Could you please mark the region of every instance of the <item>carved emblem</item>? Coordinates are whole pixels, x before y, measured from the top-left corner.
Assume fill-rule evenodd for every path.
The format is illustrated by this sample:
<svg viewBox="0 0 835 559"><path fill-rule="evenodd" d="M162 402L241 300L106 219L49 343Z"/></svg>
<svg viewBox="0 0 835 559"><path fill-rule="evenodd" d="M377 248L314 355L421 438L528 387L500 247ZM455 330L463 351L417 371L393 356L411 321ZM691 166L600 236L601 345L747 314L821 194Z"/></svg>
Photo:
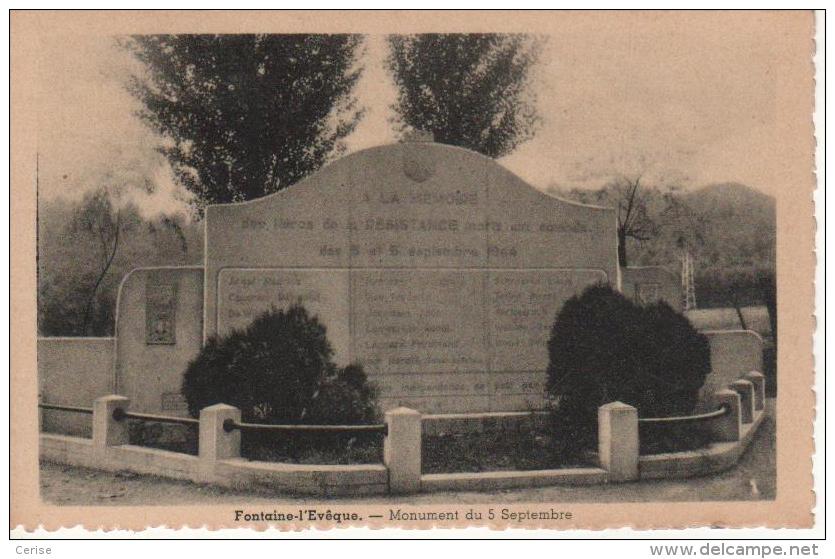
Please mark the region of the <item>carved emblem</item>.
<svg viewBox="0 0 835 559"><path fill-rule="evenodd" d="M146 284L146 344L153 345L172 345L176 343L175 331L176 303L176 284L161 284L150 277Z"/></svg>
<svg viewBox="0 0 835 559"><path fill-rule="evenodd" d="M429 179L434 175L436 168L436 163L430 149L425 145L408 143L403 146L403 172L407 177L416 182L421 183Z"/></svg>

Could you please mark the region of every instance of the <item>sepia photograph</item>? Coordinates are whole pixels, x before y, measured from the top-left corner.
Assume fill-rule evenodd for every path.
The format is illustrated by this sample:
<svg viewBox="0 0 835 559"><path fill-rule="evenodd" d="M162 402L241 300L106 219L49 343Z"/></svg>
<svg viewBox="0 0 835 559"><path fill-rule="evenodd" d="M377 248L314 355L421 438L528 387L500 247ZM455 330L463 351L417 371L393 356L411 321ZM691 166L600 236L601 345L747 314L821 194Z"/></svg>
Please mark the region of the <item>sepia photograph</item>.
<svg viewBox="0 0 835 559"><path fill-rule="evenodd" d="M33 248L13 255L33 272L12 286L33 301L11 321L27 316L11 388L13 414L28 418L26 431L12 432L12 446L27 447L32 459L21 463L18 524L133 526L142 520L103 520L140 507L171 525L199 520L214 527L267 526L285 529L327 525L545 527L810 526L811 518L812 323L814 144L813 134L813 12L348 12L338 25L324 12L12 12L12 65L26 66L11 104L28 116L25 141L13 131L13 194L33 210L19 217ZM633 514L638 503L662 505Z"/></svg>

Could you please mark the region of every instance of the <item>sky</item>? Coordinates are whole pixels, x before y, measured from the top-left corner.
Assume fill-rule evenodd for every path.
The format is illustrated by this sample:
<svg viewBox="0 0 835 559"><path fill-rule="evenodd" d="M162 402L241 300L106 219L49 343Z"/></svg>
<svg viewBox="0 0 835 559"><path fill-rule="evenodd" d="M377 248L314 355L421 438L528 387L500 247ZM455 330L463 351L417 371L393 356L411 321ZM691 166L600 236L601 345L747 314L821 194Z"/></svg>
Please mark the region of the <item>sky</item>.
<svg viewBox="0 0 835 559"><path fill-rule="evenodd" d="M781 152L775 111L774 36L742 32L715 19L711 23L673 28L665 25L611 26L596 33L582 26L549 36L531 81L543 123L536 136L499 162L538 188L545 189L551 186L597 188L612 174L640 172L649 177L674 177L686 188L718 182L740 182L772 195L784 186L780 178L787 156ZM147 214L183 208L182 191L172 178L165 160L153 150L159 141L135 116L138 105L123 88L134 63L110 36L77 35L43 43L38 98L39 193L45 198L76 197L115 174L136 186L133 197ZM356 91L367 115L347 141L349 152L397 140L390 122L395 92L383 65L387 45L381 35L367 37L363 76ZM145 194L147 185L153 185L153 194Z"/></svg>

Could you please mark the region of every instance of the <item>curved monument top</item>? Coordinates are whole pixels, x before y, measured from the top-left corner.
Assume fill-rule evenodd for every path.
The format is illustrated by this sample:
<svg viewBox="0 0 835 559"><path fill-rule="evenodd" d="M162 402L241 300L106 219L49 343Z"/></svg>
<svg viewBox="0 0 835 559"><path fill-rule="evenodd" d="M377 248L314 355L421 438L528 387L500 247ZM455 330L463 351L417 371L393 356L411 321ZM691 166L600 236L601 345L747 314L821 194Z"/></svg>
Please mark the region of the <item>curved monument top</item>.
<svg viewBox="0 0 835 559"><path fill-rule="evenodd" d="M463 147L429 141L406 141L366 148L346 155L325 165L320 169L296 183L276 192L252 200L212 205L208 207L235 207L255 205L298 195L309 190L328 189L321 194L333 195L334 182L347 186L358 181L373 182L377 179L387 180L399 174L417 187L441 184L454 187L458 185L449 182L457 178L468 185L468 178L472 180L484 179L491 189L503 186L510 189L525 187L529 193L541 197L543 203L556 203L589 210L614 211L609 207L587 204L566 199L538 189L490 157Z"/></svg>
<svg viewBox="0 0 835 559"><path fill-rule="evenodd" d="M466 149L429 142L410 142L364 149L339 159L291 187L265 197L243 203L209 206L205 220L206 304L206 335L246 326L257 310L301 297L316 314L338 313L342 318L329 324L329 333L342 340L343 354L358 352L373 362L376 357L367 353L375 342L350 334L380 327L364 323L353 325L352 309L375 309L393 321L392 328L421 329L425 316L446 314L451 317L439 332L471 332L464 337L483 339L482 333L465 329L481 327L491 312L495 321L507 320L502 332L516 332L521 313L528 317L541 316L545 322L528 326L536 332L531 340L516 340L513 364L495 362L503 370L537 370L543 363L519 362L519 348L546 348L540 337L557 309L556 305L595 282L620 284L617 255L617 226L614 210L567 202L539 191L491 159ZM483 368L483 349L456 358L457 363L426 365L437 373ZM391 356L391 363L378 362L385 371L409 371L409 354ZM402 299L410 302L407 309L390 309ZM528 291L511 293L518 282ZM434 347L447 341L423 340ZM486 302L498 292L496 304Z"/></svg>

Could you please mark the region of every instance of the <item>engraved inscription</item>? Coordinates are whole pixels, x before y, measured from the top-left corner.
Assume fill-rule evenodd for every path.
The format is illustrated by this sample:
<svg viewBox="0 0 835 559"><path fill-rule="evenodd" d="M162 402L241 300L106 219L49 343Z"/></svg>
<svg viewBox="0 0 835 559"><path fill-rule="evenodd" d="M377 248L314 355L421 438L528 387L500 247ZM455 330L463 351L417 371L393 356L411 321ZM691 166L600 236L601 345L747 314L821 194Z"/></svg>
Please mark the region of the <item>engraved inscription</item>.
<svg viewBox="0 0 835 559"><path fill-rule="evenodd" d="M483 156L432 142L373 148L338 161L279 194L243 204L226 205L207 212L206 335L227 334L231 329L243 328L266 309L301 303L326 326L340 366L359 361L380 389L380 406L412 405L423 412L506 411L541 407L547 362L547 344L554 316L566 300L590 284L617 279L616 218L613 211L570 203L543 194Z"/></svg>
<svg viewBox="0 0 835 559"><path fill-rule="evenodd" d="M220 272L218 282L218 330L222 336L234 329L245 329L257 316L272 308L285 309L294 304L301 304L311 314L317 316L327 329L329 339L339 360L347 362L350 358L349 350L348 311L348 270L293 270L271 269L225 269Z"/></svg>
<svg viewBox="0 0 835 559"><path fill-rule="evenodd" d="M383 373L448 371L452 372L484 370L487 365L487 354L484 337L484 318L482 310L483 286L479 273L457 271L395 270L355 270L352 274L352 302L355 328L353 340L356 355L370 371Z"/></svg>
<svg viewBox="0 0 835 559"><path fill-rule="evenodd" d="M489 313L490 335L489 346L493 348L492 369L509 371L532 370L544 370L547 366L547 345L551 327L558 311L566 300L589 285L604 279L600 272L592 271L515 270L490 273L489 279Z"/></svg>
<svg viewBox="0 0 835 559"><path fill-rule="evenodd" d="M427 405L426 410L450 410L462 402L446 399L454 395L470 402L477 409L511 409L541 406L547 365L547 342L554 316L563 303L586 286L606 278L602 272L575 270L345 269L311 270L265 269L261 270L227 269L221 272L219 282L219 322L222 332L244 327L269 307L283 308L299 302L325 324L339 363L360 362L380 389L381 400L386 405L398 405L441 398L447 404Z"/></svg>

